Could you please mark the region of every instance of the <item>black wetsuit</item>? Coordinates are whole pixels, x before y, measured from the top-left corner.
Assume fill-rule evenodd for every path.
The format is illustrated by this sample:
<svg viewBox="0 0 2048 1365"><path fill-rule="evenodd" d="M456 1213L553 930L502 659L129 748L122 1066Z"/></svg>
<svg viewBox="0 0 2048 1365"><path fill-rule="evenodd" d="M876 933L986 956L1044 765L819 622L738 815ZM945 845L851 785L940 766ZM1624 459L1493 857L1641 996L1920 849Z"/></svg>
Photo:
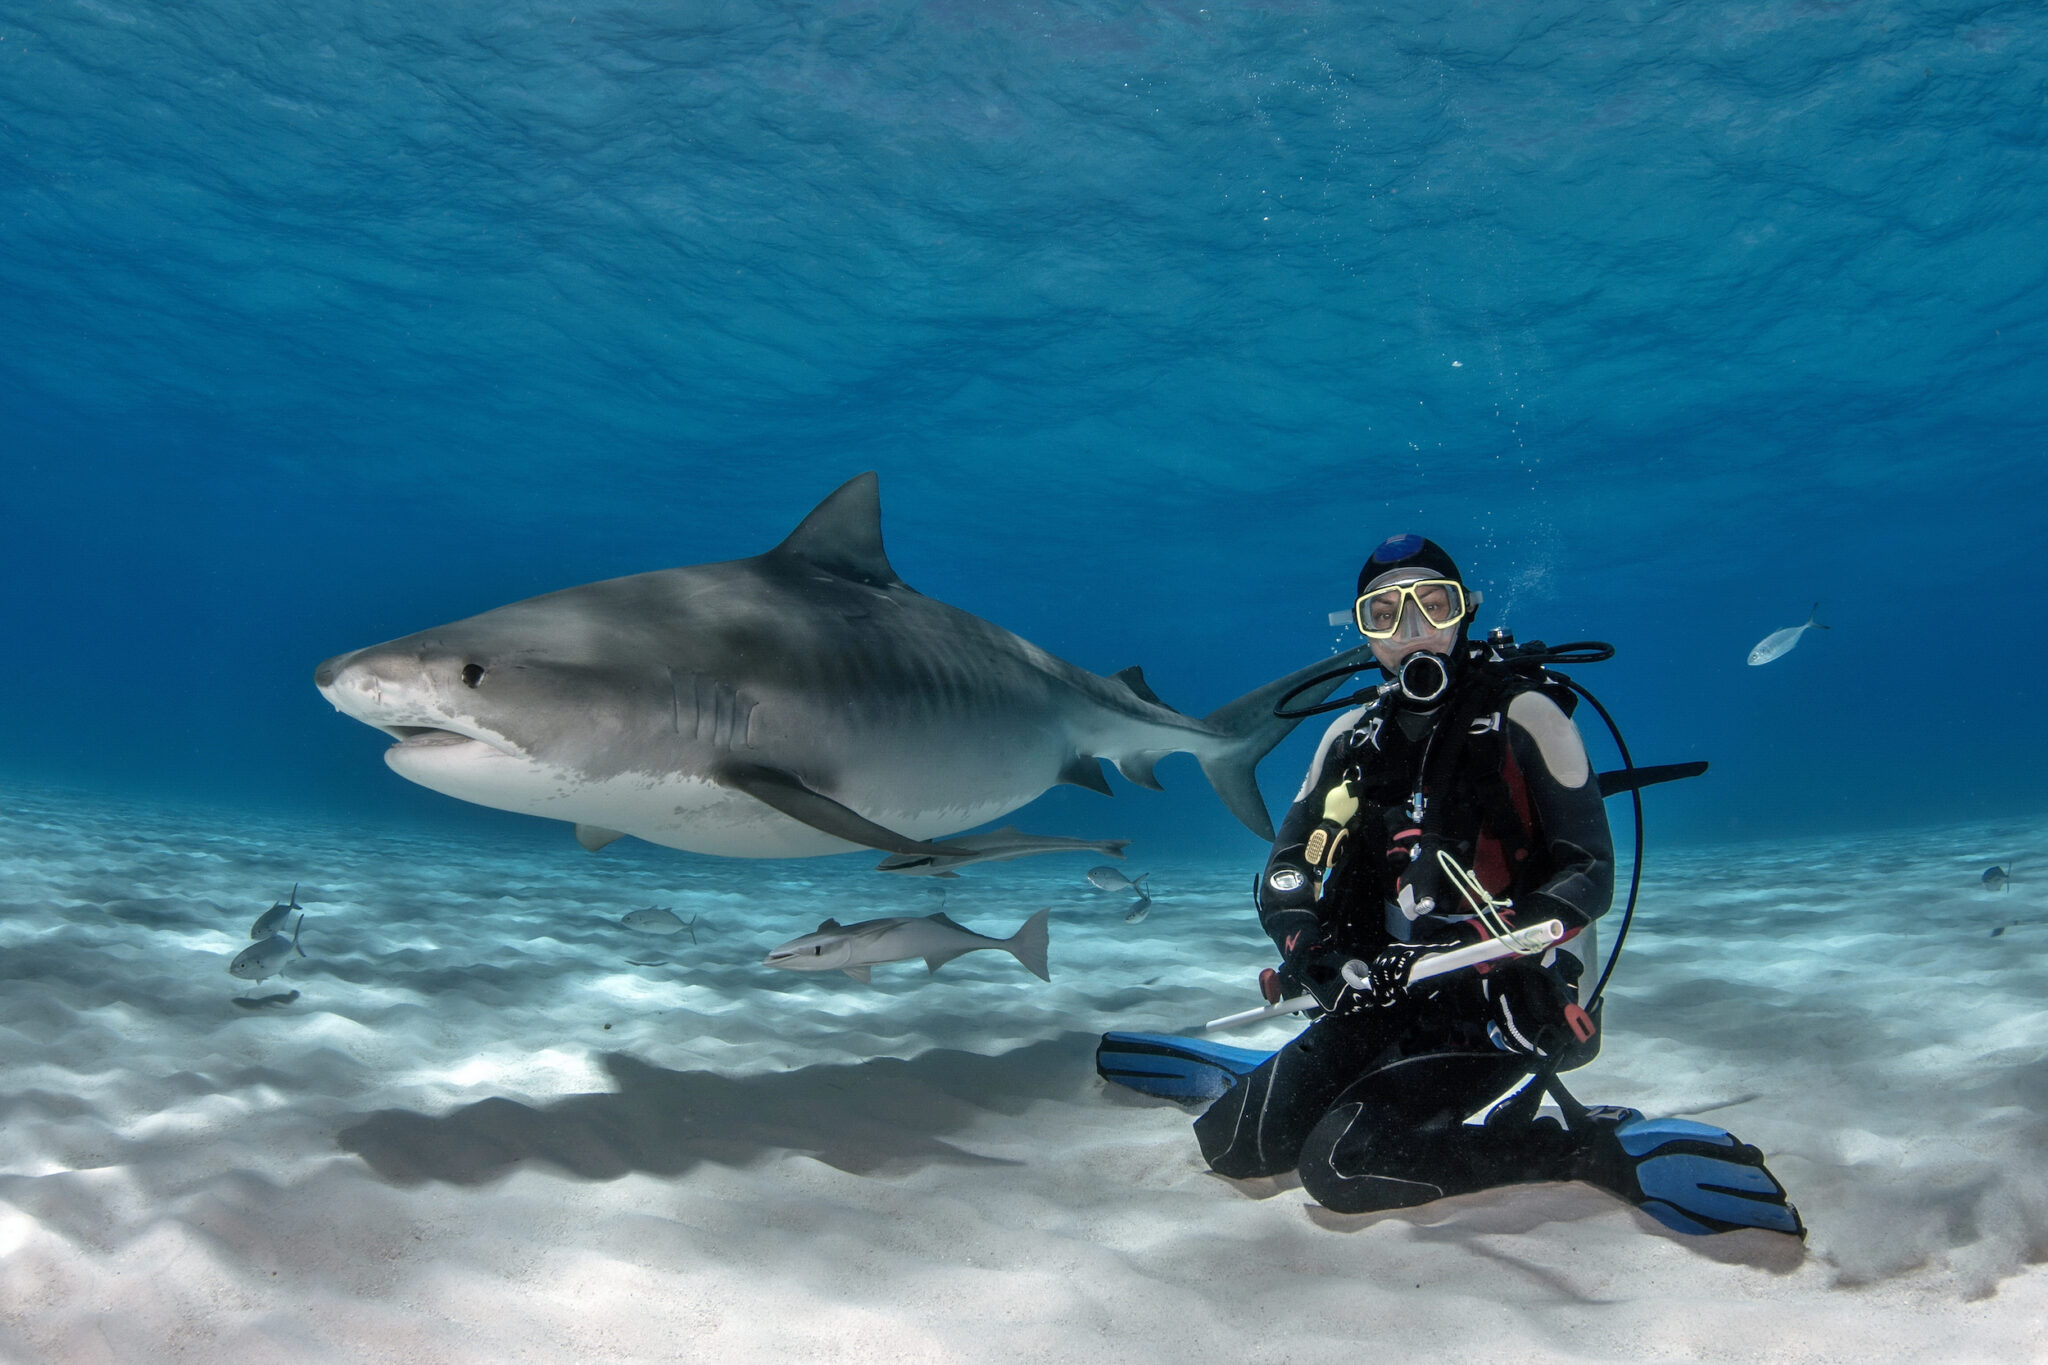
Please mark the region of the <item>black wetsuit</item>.
<svg viewBox="0 0 2048 1365"><path fill-rule="evenodd" d="M1318 1017L1304 1032L1213 1104L1194 1125L1205 1156L1217 1172L1242 1179L1298 1168L1310 1196L1344 1212L1399 1207L1501 1183L1568 1177L1568 1146L1524 1125L1488 1129L1462 1122L1532 1071L1591 1053L1570 1029L1593 922L1610 906L1613 850L1597 778L1565 709L1570 693L1474 662L1434 711L1403 710L1392 696L1342 717L1330 728L1258 881L1257 910L1284 959L1372 958L1389 944L1469 942L1487 936L1436 855L1440 849L1514 909L1506 917L1514 928L1557 918L1573 936L1545 955L1452 974L1398 1006ZM1341 823L1326 817L1328 797L1339 787L1358 804ZM1323 850L1338 827L1344 833L1334 858Z"/></svg>

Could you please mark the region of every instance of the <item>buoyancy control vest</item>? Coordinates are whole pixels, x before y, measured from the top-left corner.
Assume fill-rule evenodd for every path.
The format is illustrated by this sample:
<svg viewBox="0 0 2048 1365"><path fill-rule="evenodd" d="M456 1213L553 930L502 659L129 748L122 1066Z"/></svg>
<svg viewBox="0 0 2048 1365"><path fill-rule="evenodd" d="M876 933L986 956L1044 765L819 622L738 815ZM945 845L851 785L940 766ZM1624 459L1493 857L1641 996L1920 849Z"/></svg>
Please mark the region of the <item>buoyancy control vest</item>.
<svg viewBox="0 0 2048 1365"><path fill-rule="evenodd" d="M1392 693L1380 696L1338 742L1344 756L1323 796L1324 821L1310 837L1306 855L1323 872L1319 909L1325 924L1347 950L1369 953L1391 941L1428 941L1441 938L1475 914L1437 855L1445 854L1498 900L1514 900L1545 885L1555 873L1528 784L1509 741L1507 711L1519 695L1537 690L1570 717L1578 700L1562 677L1544 670L1509 669L1472 659L1425 727L1417 727Z"/></svg>

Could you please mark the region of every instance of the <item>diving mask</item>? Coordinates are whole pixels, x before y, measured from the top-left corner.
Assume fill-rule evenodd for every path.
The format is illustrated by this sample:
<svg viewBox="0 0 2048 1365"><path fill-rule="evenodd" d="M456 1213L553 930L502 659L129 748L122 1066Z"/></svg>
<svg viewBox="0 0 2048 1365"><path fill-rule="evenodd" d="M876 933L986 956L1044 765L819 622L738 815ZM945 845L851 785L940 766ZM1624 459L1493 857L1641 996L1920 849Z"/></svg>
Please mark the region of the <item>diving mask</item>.
<svg viewBox="0 0 2048 1365"><path fill-rule="evenodd" d="M1367 639L1377 641L1412 638L1452 628L1468 614L1471 605L1463 585L1449 578L1423 578L1412 581L1374 587L1358 597L1354 607L1354 621Z"/></svg>

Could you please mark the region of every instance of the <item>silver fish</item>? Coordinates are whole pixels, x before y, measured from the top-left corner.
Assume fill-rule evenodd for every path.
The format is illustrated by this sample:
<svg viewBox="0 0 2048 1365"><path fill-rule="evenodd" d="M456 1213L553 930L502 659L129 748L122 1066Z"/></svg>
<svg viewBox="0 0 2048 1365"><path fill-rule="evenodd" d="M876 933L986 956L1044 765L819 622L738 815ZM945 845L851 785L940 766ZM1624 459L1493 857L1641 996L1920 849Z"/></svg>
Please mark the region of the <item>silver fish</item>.
<svg viewBox="0 0 2048 1365"><path fill-rule="evenodd" d="M815 933L803 935L768 952L763 965L789 970L812 972L840 970L862 982L869 982L874 964L923 958L930 972L967 952L993 948L1009 952L1032 973L1049 982L1047 961L1049 908L1033 915L1008 939L991 938L968 931L941 912L924 918L885 918L843 926L828 918Z"/></svg>
<svg viewBox="0 0 2048 1365"><path fill-rule="evenodd" d="M2011 879L2010 865L1993 866L1985 870L1981 877L1981 884L1986 890L2004 892L2008 887Z"/></svg>
<svg viewBox="0 0 2048 1365"><path fill-rule="evenodd" d="M1141 874L1135 879L1129 878L1117 869L1105 865L1091 869L1085 874L1088 881L1098 889L1110 892L1129 890L1141 896L1147 895L1142 884L1146 881L1150 874Z"/></svg>
<svg viewBox="0 0 2048 1365"><path fill-rule="evenodd" d="M667 907L648 907L632 911L621 917L620 922L623 926L638 932L660 935L670 935L688 931L692 942L696 942L694 926L698 918L695 914L689 922L682 921Z"/></svg>
<svg viewBox="0 0 2048 1365"><path fill-rule="evenodd" d="M249 936L252 940L263 939L279 931L292 914L303 910L296 902L296 882L287 903L275 903L254 921Z"/></svg>
<svg viewBox="0 0 2048 1365"><path fill-rule="evenodd" d="M951 836L946 843L971 851L959 856L938 855L893 854L876 865L876 870L915 876L956 877L958 868L976 863L1003 861L1039 854L1085 850L1122 859L1130 840L1091 840L1026 834L1012 825L988 833Z"/></svg>
<svg viewBox="0 0 2048 1365"><path fill-rule="evenodd" d="M289 940L281 933L276 933L242 950L229 964L228 972L238 978L259 982L281 971L294 952L302 958L306 956L297 943L305 916L301 914Z"/></svg>
<svg viewBox="0 0 2048 1365"><path fill-rule="evenodd" d="M1124 917L1125 923L1138 923L1146 918L1152 906L1151 897L1142 895L1130 905Z"/></svg>
<svg viewBox="0 0 2048 1365"><path fill-rule="evenodd" d="M974 848L932 840L1003 816L1061 782L1109 793L1103 759L1136 784L1157 789L1154 765L1170 752L1193 752L1225 805L1262 839L1273 837L1254 767L1297 723L1273 716L1276 699L1324 671L1371 658L1364 647L1280 678L1199 719L1165 706L1134 667L1104 678L1065 662L1000 627L916 592L900 579L883 550L877 478L860 474L826 498L775 549L747 559L659 571L565 589L321 662L313 681L336 709L390 736L385 762L402 777L463 801L572 822L586 848L626 834L671 847L731 857L808 857L868 846L899 854L969 856ZM1337 685L1334 679L1302 689L1298 702L1313 704Z"/></svg>
<svg viewBox="0 0 2048 1365"><path fill-rule="evenodd" d="M1807 622L1799 626L1789 627L1772 632L1750 651L1747 662L1751 666L1758 666L1772 661L1791 651L1797 644L1805 631L1812 628L1831 629L1817 621L1817 602Z"/></svg>

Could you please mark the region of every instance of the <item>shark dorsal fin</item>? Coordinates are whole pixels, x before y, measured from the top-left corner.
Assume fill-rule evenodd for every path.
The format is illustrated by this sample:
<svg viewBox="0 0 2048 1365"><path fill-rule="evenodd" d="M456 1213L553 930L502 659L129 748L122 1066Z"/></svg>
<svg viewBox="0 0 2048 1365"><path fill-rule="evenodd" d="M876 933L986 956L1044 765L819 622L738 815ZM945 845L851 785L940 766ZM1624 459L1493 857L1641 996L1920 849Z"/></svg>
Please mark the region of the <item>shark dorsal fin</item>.
<svg viewBox="0 0 2048 1365"><path fill-rule="evenodd" d="M828 918L821 922L816 932L829 932L838 930L843 927L835 918Z"/></svg>
<svg viewBox="0 0 2048 1365"><path fill-rule="evenodd" d="M820 502L772 553L791 554L838 576L876 587L904 586L886 557L881 532L878 476L872 471L856 475Z"/></svg>

